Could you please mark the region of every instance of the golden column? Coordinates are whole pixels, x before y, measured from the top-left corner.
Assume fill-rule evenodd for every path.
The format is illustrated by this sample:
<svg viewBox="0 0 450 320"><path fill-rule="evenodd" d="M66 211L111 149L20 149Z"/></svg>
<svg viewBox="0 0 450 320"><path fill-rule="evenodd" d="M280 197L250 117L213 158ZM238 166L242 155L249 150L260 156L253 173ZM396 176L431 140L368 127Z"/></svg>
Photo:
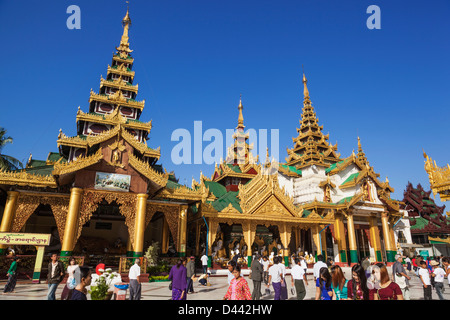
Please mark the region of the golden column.
<svg viewBox="0 0 450 320"><path fill-rule="evenodd" d="M292 227L291 225L287 223L283 223L282 228L282 233L280 234L282 242L284 248L283 250L283 254L285 266L289 266L289 256L290 252L288 247L290 242L291 237Z"/></svg>
<svg viewBox="0 0 450 320"><path fill-rule="evenodd" d="M315 225L311 227L312 234L312 238L315 245L317 249L316 255L320 255L322 254L322 250L320 236L320 225Z"/></svg>
<svg viewBox="0 0 450 320"><path fill-rule="evenodd" d="M133 257L139 257L143 256L144 244L145 221L146 213L146 206L147 202L148 194L141 193L137 194L136 213L135 219L134 242L134 246Z"/></svg>
<svg viewBox="0 0 450 320"><path fill-rule="evenodd" d="M80 207L83 189L74 187L71 191L68 210L66 220L64 232L63 241L61 249L61 257L67 257L72 255L72 251L75 245L75 238L77 230Z"/></svg>
<svg viewBox="0 0 450 320"><path fill-rule="evenodd" d="M7 194L7 198L0 227L0 232L9 232L11 228L14 219L18 201L19 196L19 192L17 191L8 191ZM0 245L0 254L2 255L6 253L5 251L6 251L7 246L5 245Z"/></svg>
<svg viewBox="0 0 450 320"><path fill-rule="evenodd" d="M350 259L350 263L357 263L358 261L357 247L356 240L356 236L355 232L354 221L353 212L349 212L347 216L347 226L349 243Z"/></svg>
<svg viewBox="0 0 450 320"><path fill-rule="evenodd" d="M379 230L377 220L377 213L373 213L368 217L369 223L370 243L374 250L375 254L375 261L377 261L382 262L381 245L379 234Z"/></svg>
<svg viewBox="0 0 450 320"><path fill-rule="evenodd" d="M381 216L382 225L384 242L385 244L386 256L387 262L394 262L395 260L395 252L396 252L392 245L392 241L391 236L389 221L388 222L389 217L388 212L383 212Z"/></svg>
<svg viewBox="0 0 450 320"><path fill-rule="evenodd" d="M251 266L252 258L252 244L253 244L256 232L256 225L253 224L249 221L242 223L243 234L245 242L247 246L247 255L246 253L247 259L247 264L249 268ZM240 248L242 251L243 253L243 248Z"/></svg>
<svg viewBox="0 0 450 320"><path fill-rule="evenodd" d="M178 248L179 256L182 257L186 256L187 231L187 224L188 206L186 205L181 205L179 208L179 230L178 235L179 239L178 243L179 249Z"/></svg>
<svg viewBox="0 0 450 320"><path fill-rule="evenodd" d="M346 263L347 261L347 246L346 242L344 225L343 220L343 215L341 214L336 214L335 216L334 231L335 237L337 241L339 253L340 262Z"/></svg>

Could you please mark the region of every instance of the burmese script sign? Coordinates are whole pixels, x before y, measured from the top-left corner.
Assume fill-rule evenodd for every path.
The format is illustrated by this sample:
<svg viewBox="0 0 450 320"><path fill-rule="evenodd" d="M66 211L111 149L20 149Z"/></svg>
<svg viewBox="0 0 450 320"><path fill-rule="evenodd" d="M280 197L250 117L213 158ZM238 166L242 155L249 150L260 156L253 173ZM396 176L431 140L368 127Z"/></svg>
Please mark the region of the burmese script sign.
<svg viewBox="0 0 450 320"><path fill-rule="evenodd" d="M26 233L14 233L0 232L0 244L5 245L23 245L44 246L48 246L50 241L50 234Z"/></svg>

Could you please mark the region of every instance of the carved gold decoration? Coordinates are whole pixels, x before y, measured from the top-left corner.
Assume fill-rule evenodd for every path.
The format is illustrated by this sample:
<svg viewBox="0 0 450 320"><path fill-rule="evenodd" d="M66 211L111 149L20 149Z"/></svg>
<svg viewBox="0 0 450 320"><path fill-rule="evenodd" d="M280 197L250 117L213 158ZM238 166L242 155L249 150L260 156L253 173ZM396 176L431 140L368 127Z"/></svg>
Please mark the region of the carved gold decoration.
<svg viewBox="0 0 450 320"><path fill-rule="evenodd" d="M57 185L53 176L45 176L33 174L23 171L14 172L12 171L0 170L0 184L5 185L17 185L22 186L43 187L47 187L56 188Z"/></svg>
<svg viewBox="0 0 450 320"><path fill-rule="evenodd" d="M21 192L19 198L15 216L11 228L11 232L20 232L28 219L36 210L40 204L45 205L49 205L51 209L55 219L61 243L63 241L66 218L69 204L69 195L57 195L53 196L46 194L35 194L29 193L29 194Z"/></svg>
<svg viewBox="0 0 450 320"><path fill-rule="evenodd" d="M77 171L90 166L99 162L103 157L102 147L101 149L100 147L96 153L86 157L80 156L75 160L70 162L64 163L58 163L54 165L54 169L52 173L54 175L61 175Z"/></svg>
<svg viewBox="0 0 450 320"><path fill-rule="evenodd" d="M128 99L123 96L120 90L118 90L115 94L111 95L101 94L95 93L92 89L90 92L90 96L89 103L93 102L91 101L96 101L115 105L119 105L129 107L140 109L142 111L144 107L145 103L145 100L140 101L136 101L132 99Z"/></svg>
<svg viewBox="0 0 450 320"><path fill-rule="evenodd" d="M76 232L75 243L80 236L81 235L82 227L85 223L89 221L92 215L97 209L99 203L103 200L110 204L114 201L119 205L119 211L125 218L125 224L128 228L128 230L132 244L134 244L134 224L136 209L136 194L121 192L109 192L89 190L84 190L83 192L80 210L78 229Z"/></svg>
<svg viewBox="0 0 450 320"><path fill-rule="evenodd" d="M148 163L140 161L137 157L130 153L129 156L129 164L146 177L157 184L161 187L162 187L166 186L169 176L169 174L165 173L163 174L158 172L149 165Z"/></svg>
<svg viewBox="0 0 450 320"><path fill-rule="evenodd" d="M424 152L423 153L425 160L426 158L424 168L428 175L431 188L435 197L438 193L442 201L446 201L450 200L450 164L444 167L438 167L435 161Z"/></svg>
<svg viewBox="0 0 450 320"><path fill-rule="evenodd" d="M157 212L163 213L166 220L168 224L170 232L171 232L174 243L175 248L179 247L178 246L178 227L180 218L179 215L180 210L179 205L162 204L151 202L147 202L146 227L147 227L154 214Z"/></svg>

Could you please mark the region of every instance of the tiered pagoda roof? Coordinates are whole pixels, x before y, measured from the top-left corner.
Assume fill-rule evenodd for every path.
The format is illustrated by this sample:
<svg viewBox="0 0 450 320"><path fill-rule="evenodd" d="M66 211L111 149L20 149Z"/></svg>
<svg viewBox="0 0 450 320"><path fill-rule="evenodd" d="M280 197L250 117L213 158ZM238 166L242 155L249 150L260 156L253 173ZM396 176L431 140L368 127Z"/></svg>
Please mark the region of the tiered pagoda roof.
<svg viewBox="0 0 450 320"><path fill-rule="evenodd" d="M288 156L285 160L287 166L294 166L298 169L315 164L316 165L327 167L332 164L340 161L340 154L336 153L337 145L332 145L328 142L329 136L322 133L323 126L319 126L317 117L311 102L307 85L307 79L303 73L304 95L303 108L300 123L300 128L297 128L298 136L294 138L293 137L294 147L287 150Z"/></svg>
<svg viewBox="0 0 450 320"><path fill-rule="evenodd" d="M411 234L437 234L441 235L446 234L450 234L450 217L444 214L445 205L441 206L436 205L435 201L431 197L431 191L425 191L419 182L415 189L409 181L407 187L404 193L404 197L403 202L405 203L404 207L408 212L410 222Z"/></svg>

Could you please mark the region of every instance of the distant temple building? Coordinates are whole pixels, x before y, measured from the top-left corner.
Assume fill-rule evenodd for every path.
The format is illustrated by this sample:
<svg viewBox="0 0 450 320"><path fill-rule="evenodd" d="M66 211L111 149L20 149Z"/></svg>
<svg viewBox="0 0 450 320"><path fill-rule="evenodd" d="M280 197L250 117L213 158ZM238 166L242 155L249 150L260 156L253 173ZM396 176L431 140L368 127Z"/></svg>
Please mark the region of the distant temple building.
<svg viewBox="0 0 450 320"><path fill-rule="evenodd" d="M425 191L419 183L415 188L409 182L404 193L404 208L408 213L408 218L410 221L410 232L412 237L412 241L416 247L416 254L423 250L429 251L429 256L442 255L450 255L450 216L444 214L445 206L437 206L431 196L431 191Z"/></svg>
<svg viewBox="0 0 450 320"><path fill-rule="evenodd" d="M77 254L107 253L141 257L150 243L157 240L161 245L161 254L176 256L207 253L212 267L222 268L232 257L247 266L257 252L268 256L281 255L287 265L292 254L302 254L312 261L319 253L344 265L353 264L368 256L374 261L393 262L397 247L394 227L406 213L400 202L391 198L392 188L387 180L381 181L365 156L358 137L358 152L342 158L323 132L310 99L306 78L303 74L304 97L297 137L293 138L294 147L288 150L285 164L269 158L269 151L263 163L253 157L244 124L242 100L238 106L238 121L233 143L228 149L226 159L216 164L210 179L200 173L200 181L193 180L191 187L182 185L159 164L160 148L151 148L146 144L153 123L140 120L146 102L136 100L139 86L134 83L133 59L128 36L131 21L128 12L123 20L123 34L105 78L101 78L99 92L90 91L88 113L79 109L76 115L77 135L69 136L60 131L57 141L58 153L51 152L46 160L41 161L30 158L25 169L17 172L0 172L0 191L6 195L0 232L29 232L54 234L51 250L59 250L62 257Z"/></svg>

